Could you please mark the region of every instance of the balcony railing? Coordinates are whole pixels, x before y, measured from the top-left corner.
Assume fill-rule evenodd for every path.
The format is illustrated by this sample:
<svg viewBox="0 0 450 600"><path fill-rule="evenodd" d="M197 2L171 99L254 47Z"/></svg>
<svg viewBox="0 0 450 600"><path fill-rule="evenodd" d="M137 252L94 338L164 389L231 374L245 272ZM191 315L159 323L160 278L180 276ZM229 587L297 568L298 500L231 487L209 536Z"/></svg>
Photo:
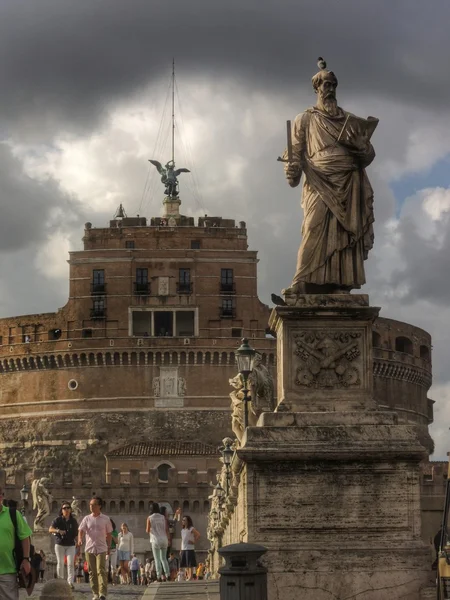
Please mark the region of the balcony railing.
<svg viewBox="0 0 450 600"><path fill-rule="evenodd" d="M177 293L180 294L191 294L192 292L192 284L189 282L178 282L177 285Z"/></svg>
<svg viewBox="0 0 450 600"><path fill-rule="evenodd" d="M220 318L235 318L236 314L236 312L235 308L220 308Z"/></svg>
<svg viewBox="0 0 450 600"><path fill-rule="evenodd" d="M148 296L150 293L150 286L149 282L134 282L134 293L135 295L144 296Z"/></svg>
<svg viewBox="0 0 450 600"><path fill-rule="evenodd" d="M106 317L106 308L92 308L90 312L91 319L95 320L98 319L105 319Z"/></svg>
<svg viewBox="0 0 450 600"><path fill-rule="evenodd" d="M235 283L233 282L229 283L221 282L220 285L220 292L224 294L235 294L236 292L235 287Z"/></svg>
<svg viewBox="0 0 450 600"><path fill-rule="evenodd" d="M102 295L106 293L106 283L96 283L92 282L91 285L91 295Z"/></svg>

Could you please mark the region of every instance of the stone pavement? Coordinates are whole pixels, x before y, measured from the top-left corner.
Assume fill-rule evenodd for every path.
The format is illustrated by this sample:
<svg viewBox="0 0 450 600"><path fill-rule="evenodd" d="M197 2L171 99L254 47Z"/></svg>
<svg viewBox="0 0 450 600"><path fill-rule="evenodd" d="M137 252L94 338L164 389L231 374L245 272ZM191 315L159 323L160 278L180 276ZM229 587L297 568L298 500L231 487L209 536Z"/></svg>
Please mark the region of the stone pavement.
<svg viewBox="0 0 450 600"><path fill-rule="evenodd" d="M108 590L108 600L215 600L219 600L219 581L213 581L207 582L203 581L197 582L189 582L179 583L175 582L167 583L154 583L147 587L133 586L110 586ZM74 600L91 600L92 597L90 588L88 584L77 584L74 596ZM40 584L36 586L32 596L28 597L23 589L20 592L20 600L38 600L43 585Z"/></svg>

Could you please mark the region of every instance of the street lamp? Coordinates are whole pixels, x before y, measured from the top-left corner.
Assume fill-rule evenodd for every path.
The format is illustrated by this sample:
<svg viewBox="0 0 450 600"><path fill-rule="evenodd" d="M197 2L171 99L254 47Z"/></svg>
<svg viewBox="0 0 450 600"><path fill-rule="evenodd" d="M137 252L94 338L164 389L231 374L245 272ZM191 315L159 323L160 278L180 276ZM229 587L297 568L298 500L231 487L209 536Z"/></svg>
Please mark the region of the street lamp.
<svg viewBox="0 0 450 600"><path fill-rule="evenodd" d="M223 462L226 468L226 495L229 496L229 473L232 460L235 451L231 447L233 440L230 438L223 438L223 446L219 448L222 455Z"/></svg>
<svg viewBox="0 0 450 600"><path fill-rule="evenodd" d="M242 344L236 352L236 360L239 372L242 377L244 386L243 392L244 394L244 431L248 426L248 378L253 370L256 351L249 345L247 337L242 339Z"/></svg>
<svg viewBox="0 0 450 600"><path fill-rule="evenodd" d="M25 483L20 491L20 495L22 503L22 505L21 512L23 516L25 513L26 504L25 504L28 499L29 495L29 491L26 485L26 483Z"/></svg>

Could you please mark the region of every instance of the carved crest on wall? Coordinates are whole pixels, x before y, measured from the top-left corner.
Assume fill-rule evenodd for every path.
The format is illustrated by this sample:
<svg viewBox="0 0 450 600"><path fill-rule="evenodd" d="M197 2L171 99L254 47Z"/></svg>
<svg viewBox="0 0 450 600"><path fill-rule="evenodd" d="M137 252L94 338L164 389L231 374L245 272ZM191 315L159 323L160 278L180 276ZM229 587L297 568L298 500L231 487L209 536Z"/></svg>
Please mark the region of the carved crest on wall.
<svg viewBox="0 0 450 600"><path fill-rule="evenodd" d="M178 375L178 367L160 367L160 372L159 377L153 378L153 391L155 398L155 406L162 407L160 406L174 407L183 406L183 398L186 394L186 379Z"/></svg>
<svg viewBox="0 0 450 600"><path fill-rule="evenodd" d="M342 388L360 386L361 382L360 371L361 367L359 359L361 353L362 333L357 331L340 331L318 330L316 331L304 331L294 335L296 348L295 353L299 358L301 363L296 372L295 383L300 386L320 388Z"/></svg>

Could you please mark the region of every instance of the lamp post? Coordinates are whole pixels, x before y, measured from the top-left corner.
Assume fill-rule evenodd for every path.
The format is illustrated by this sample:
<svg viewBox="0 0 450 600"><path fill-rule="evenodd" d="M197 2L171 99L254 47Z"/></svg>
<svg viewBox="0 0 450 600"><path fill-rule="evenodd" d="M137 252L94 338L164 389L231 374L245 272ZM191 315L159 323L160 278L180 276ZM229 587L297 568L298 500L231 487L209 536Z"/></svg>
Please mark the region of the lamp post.
<svg viewBox="0 0 450 600"><path fill-rule="evenodd" d="M243 338L241 345L236 352L236 360L239 372L242 377L244 386L243 392L244 394L244 431L248 426L248 378L253 370L255 357L256 353L255 349L250 346L247 338Z"/></svg>
<svg viewBox="0 0 450 600"><path fill-rule="evenodd" d="M25 515L26 503L28 499L29 495L29 491L26 485L26 483L25 483L20 491L20 495L22 503L22 507L21 510L22 515Z"/></svg>
<svg viewBox="0 0 450 600"><path fill-rule="evenodd" d="M222 455L223 462L226 468L226 495L229 496L229 473L233 455L234 455L234 451L231 447L233 440L230 438L224 438L223 443L224 445L219 449Z"/></svg>

